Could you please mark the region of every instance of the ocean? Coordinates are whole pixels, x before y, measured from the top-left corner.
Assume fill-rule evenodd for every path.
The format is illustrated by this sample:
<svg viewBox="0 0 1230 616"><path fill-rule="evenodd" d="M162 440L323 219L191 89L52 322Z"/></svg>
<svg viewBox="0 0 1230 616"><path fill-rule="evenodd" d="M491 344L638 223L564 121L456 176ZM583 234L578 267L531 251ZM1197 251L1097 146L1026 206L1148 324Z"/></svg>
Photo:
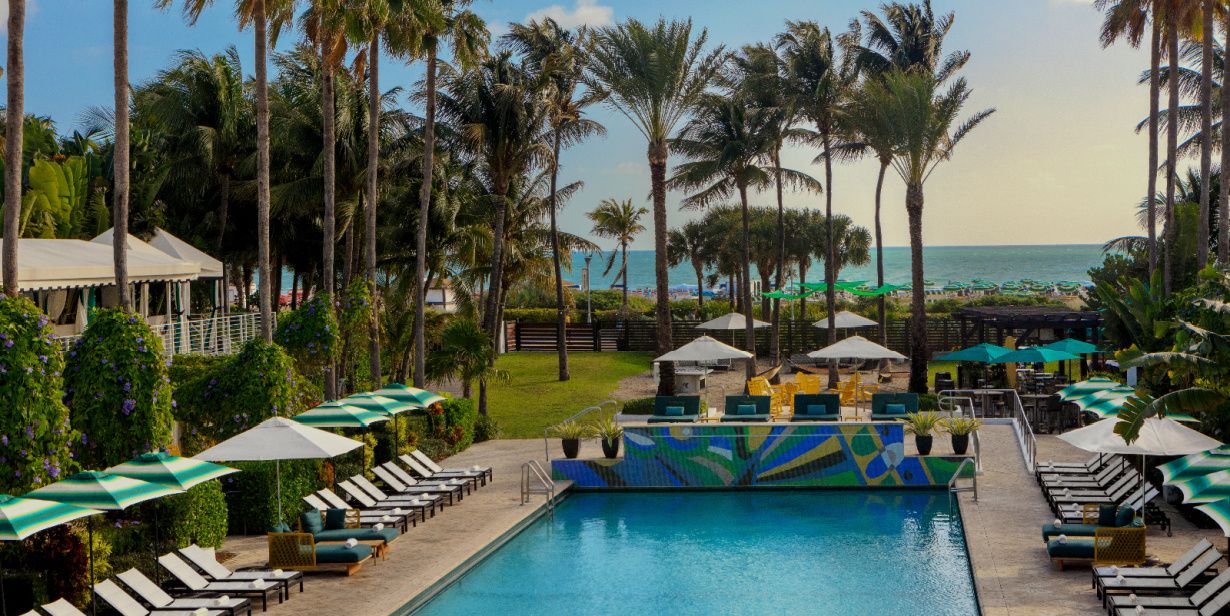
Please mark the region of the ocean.
<svg viewBox="0 0 1230 616"><path fill-rule="evenodd" d="M1103 259L1102 245L1084 245L955 246L924 247L924 276L942 285L949 281L969 282L974 279L982 279L998 283L1026 279L1045 281L1067 281L1087 283L1089 279L1088 270L1101 264ZM650 250L629 250L629 289L649 289L654 287L654 252ZM884 247L885 281L897 284L908 283L910 278L910 252L907 246ZM613 282L618 265L606 276L602 275L609 252L595 254L591 263L591 289L607 289ZM873 248L871 261L863 266L844 268L839 275L840 279L876 281L876 268ZM669 270L670 286L696 284L695 272L687 262ZM572 271L563 274L566 281L580 282L584 267L585 253L574 253ZM814 261L808 270L808 282L823 281L823 265ZM753 263L752 276L754 280L759 276Z"/></svg>

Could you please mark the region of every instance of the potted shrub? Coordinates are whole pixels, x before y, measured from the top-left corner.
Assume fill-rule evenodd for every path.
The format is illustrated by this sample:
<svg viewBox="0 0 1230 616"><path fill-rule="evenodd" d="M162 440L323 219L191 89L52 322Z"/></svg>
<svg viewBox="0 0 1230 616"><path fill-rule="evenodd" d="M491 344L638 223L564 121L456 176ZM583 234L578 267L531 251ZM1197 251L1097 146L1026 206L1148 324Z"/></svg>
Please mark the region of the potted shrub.
<svg viewBox="0 0 1230 616"><path fill-rule="evenodd" d="M940 422L940 415L932 411L909 413L904 420L906 433L914 434L916 447L919 455L930 455L933 443L932 432L936 430Z"/></svg>
<svg viewBox="0 0 1230 616"><path fill-rule="evenodd" d="M623 431L622 427L613 418L609 417L608 418L596 420L592 425L593 432L600 439L604 456L609 459L615 459L618 455L620 447Z"/></svg>
<svg viewBox="0 0 1230 616"><path fill-rule="evenodd" d="M592 430L590 426L578 423L574 421L567 421L552 427L549 432L550 436L560 438L565 456L570 459L574 459L578 456L581 439L592 437Z"/></svg>
<svg viewBox="0 0 1230 616"><path fill-rule="evenodd" d="M982 420L971 417L951 417L943 421L943 428L950 434L953 450L956 455L965 455L968 449L970 434L979 429L982 424Z"/></svg>

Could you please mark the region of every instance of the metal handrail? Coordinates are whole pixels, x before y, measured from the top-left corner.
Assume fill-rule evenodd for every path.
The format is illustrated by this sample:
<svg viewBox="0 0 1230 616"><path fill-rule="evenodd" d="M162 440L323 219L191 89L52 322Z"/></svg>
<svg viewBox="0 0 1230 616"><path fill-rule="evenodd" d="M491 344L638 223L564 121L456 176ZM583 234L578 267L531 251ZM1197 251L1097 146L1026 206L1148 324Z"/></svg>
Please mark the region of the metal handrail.
<svg viewBox="0 0 1230 616"><path fill-rule="evenodd" d="M967 464L974 461L970 458L964 458L948 482L948 488L950 497L960 491L965 491L955 487L955 485L960 478L963 471ZM972 481L972 489L974 496L974 501L978 502L978 496L977 479L978 473L975 462L975 471L971 477Z"/></svg>
<svg viewBox="0 0 1230 616"><path fill-rule="evenodd" d="M1018 444L1028 471L1032 474L1036 468L1037 441L1022 403L1018 392L1014 389L954 389L941 391L939 395L966 394L974 395L983 394L996 394L1005 395L1010 403L1013 411L1011 419Z"/></svg>
<svg viewBox="0 0 1230 616"><path fill-rule="evenodd" d="M522 474L521 489L521 504L523 505L529 502L530 496L535 493L541 493L548 496L548 508L553 507L555 496L555 483L536 460L529 460L521 465ZM537 481L537 487L531 483Z"/></svg>
<svg viewBox="0 0 1230 616"><path fill-rule="evenodd" d="M545 428L543 433L545 458L548 462L551 460L549 443L550 439L549 434L552 429L559 425L576 420L594 411L599 411L608 405L618 407L618 402L614 400L607 400L593 406L587 407L570 417L562 421Z"/></svg>

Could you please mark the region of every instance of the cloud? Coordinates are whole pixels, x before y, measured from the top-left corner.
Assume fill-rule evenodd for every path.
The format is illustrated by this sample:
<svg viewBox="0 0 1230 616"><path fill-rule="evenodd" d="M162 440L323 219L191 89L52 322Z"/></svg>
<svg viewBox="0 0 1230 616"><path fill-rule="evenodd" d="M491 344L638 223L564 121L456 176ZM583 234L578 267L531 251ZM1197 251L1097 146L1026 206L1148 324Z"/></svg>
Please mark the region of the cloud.
<svg viewBox="0 0 1230 616"><path fill-rule="evenodd" d="M599 5L597 0L575 0L574 8L570 11L561 5L555 4L533 12L526 16L525 21L538 20L549 17L558 23L562 27L571 29L582 26L599 27L610 25L613 20L613 7Z"/></svg>

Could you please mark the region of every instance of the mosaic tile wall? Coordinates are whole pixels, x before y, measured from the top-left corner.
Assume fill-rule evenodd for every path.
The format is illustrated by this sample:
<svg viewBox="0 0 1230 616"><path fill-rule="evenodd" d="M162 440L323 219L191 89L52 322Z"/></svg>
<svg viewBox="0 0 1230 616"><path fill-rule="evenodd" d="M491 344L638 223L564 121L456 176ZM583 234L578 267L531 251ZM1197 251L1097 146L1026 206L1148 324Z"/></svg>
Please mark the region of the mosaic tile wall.
<svg viewBox="0 0 1230 616"><path fill-rule="evenodd" d="M626 427L623 460L594 459L552 459L552 471L555 479L569 479L581 488L739 487L744 486L857 487L946 486L963 458L955 456L905 456L904 433L901 423L770 424L759 425L699 424ZM936 438L935 449L942 450L948 446L945 438Z"/></svg>

